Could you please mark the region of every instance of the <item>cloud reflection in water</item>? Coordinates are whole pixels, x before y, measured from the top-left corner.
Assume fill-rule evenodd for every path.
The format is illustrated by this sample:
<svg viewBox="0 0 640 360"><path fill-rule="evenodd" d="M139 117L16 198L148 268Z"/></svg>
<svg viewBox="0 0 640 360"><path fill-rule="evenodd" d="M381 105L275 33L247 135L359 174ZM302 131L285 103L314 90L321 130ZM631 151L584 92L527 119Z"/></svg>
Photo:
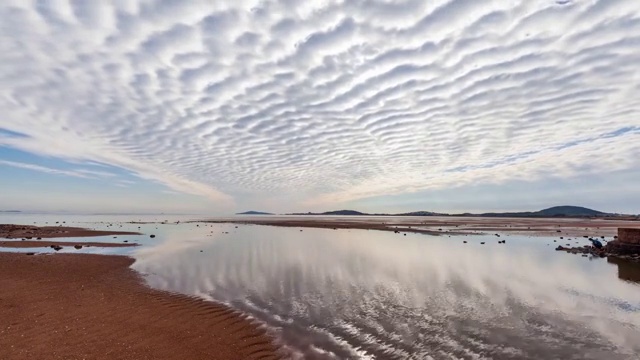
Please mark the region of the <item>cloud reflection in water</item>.
<svg viewBox="0 0 640 360"><path fill-rule="evenodd" d="M543 239L509 238L507 245L498 245L496 239L484 238L488 245L479 245L480 237L465 237L469 245L454 237L400 236L391 233L359 230L291 229L254 226L214 227L215 237L204 237L205 231L166 238L164 243L137 251L135 269L147 274L150 286L202 296L226 303L249 313L268 324L291 349L308 358L504 358L627 359L640 350L637 340L640 336L640 286L616 278L616 268L599 259L590 262L587 258L555 253ZM221 234L221 228L232 233Z"/></svg>

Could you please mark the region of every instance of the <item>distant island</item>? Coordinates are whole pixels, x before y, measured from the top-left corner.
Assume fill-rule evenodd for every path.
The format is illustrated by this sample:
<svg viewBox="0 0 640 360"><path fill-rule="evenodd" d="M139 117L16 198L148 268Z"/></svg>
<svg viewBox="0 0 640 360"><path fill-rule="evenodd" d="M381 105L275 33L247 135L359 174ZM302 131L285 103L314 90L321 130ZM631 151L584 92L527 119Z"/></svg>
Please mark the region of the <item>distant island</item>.
<svg viewBox="0 0 640 360"><path fill-rule="evenodd" d="M531 217L535 218L554 217L611 217L626 216L618 214L607 213L579 206L573 206L565 205L563 206L557 206L537 211L521 212L507 212L485 213L470 213L456 214L440 213L425 211L419 211L403 213L365 213L353 210L340 210L317 213L308 212L306 213L291 213L285 215L316 215L329 216L333 215L344 216L441 216L464 217Z"/></svg>
<svg viewBox="0 0 640 360"><path fill-rule="evenodd" d="M21 211L17 210L0 210L0 213L21 213Z"/></svg>
<svg viewBox="0 0 640 360"><path fill-rule="evenodd" d="M245 211L247 212L236 213L236 215L274 215L274 214L266 212L256 211Z"/></svg>

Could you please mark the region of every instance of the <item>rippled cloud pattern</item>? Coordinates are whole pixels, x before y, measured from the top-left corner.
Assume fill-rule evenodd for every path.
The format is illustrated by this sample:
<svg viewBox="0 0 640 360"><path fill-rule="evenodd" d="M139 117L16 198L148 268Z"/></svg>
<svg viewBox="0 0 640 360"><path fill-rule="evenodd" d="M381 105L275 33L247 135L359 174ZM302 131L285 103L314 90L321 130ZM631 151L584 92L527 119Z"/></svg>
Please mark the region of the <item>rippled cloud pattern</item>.
<svg viewBox="0 0 640 360"><path fill-rule="evenodd" d="M6 0L0 6L0 129L25 136L0 136L0 145L49 156L101 162L127 169L179 191L208 197L218 202L232 203L236 198L285 197L306 206L323 206L356 199L473 184L576 176L640 168L640 2L633 0L548 0L256 1L243 0L227 1L44 1Z"/></svg>

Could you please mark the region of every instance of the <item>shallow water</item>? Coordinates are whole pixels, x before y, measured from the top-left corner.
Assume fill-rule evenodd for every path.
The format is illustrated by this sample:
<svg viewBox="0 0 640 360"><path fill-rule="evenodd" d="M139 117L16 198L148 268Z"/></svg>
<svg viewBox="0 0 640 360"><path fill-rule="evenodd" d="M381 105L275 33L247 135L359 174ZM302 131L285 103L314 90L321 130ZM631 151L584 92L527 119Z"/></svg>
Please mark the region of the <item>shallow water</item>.
<svg viewBox="0 0 640 360"><path fill-rule="evenodd" d="M268 325L271 330L296 356L309 358L416 359L478 359L636 359L640 348L640 285L636 282L637 266L555 252L553 239L502 235L507 244L498 244L496 236L432 236L361 230L301 229L229 224L125 224L133 218L107 218L67 217L67 224L105 229L105 221L117 222L117 230L137 230L138 225L146 235L129 238L144 244L137 248L109 249L105 251L131 255L136 258L135 269L143 273L151 286L200 296L225 303L246 312ZM147 237L151 232L159 236L154 239Z"/></svg>

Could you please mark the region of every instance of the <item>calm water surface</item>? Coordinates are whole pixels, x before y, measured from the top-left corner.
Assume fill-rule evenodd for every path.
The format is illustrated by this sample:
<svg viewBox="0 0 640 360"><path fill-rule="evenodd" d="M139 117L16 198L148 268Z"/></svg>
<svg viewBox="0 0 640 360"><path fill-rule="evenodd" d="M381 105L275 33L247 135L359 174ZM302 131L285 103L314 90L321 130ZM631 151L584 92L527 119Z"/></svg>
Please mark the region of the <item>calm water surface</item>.
<svg viewBox="0 0 640 360"><path fill-rule="evenodd" d="M101 217L66 217L67 224L99 228L108 226L102 221L114 221L118 230L137 230L158 235L155 239L143 236L127 238L145 244L135 249L106 249L112 253L128 254L136 258L135 269L144 273L150 286L200 296L230 305L263 322L294 355L301 358L356 359L637 359L640 352L640 289L637 266L555 252L553 239L502 236L508 243L501 245L495 236L440 237L361 230L304 229L224 224L127 224L122 222L141 219L130 216L105 219ZM148 221L167 218L156 216L142 219ZM185 218L169 218L176 222Z"/></svg>

